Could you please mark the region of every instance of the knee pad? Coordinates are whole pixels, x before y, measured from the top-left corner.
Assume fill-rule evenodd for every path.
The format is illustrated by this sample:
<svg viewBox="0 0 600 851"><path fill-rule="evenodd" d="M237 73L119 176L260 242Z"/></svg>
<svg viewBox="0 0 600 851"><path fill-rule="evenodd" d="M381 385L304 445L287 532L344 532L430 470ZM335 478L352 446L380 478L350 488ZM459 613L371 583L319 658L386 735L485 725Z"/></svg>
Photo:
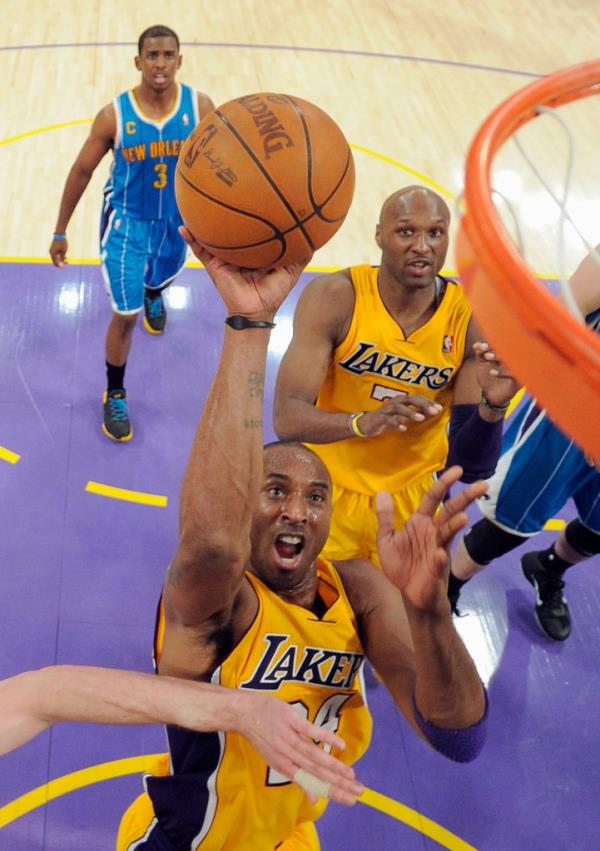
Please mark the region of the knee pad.
<svg viewBox="0 0 600 851"><path fill-rule="evenodd" d="M525 541L525 536L503 530L488 519L484 518L473 525L464 536L463 542L469 555L477 564L486 565L520 545Z"/></svg>
<svg viewBox="0 0 600 851"><path fill-rule="evenodd" d="M569 523L565 530L565 537L567 542L572 549L584 557L587 558L600 553L600 533L591 529L586 526L577 518Z"/></svg>

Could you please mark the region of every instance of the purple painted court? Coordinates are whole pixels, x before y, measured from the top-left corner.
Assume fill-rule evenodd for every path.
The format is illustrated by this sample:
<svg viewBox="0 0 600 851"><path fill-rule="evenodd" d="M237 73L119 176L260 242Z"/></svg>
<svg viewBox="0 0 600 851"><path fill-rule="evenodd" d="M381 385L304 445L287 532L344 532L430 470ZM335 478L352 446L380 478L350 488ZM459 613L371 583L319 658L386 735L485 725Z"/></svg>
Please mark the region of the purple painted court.
<svg viewBox="0 0 600 851"><path fill-rule="evenodd" d="M0 270L0 447L19 456L0 456L0 487L3 521L0 542L0 678L52 663L81 663L151 670L150 655L155 608L163 575L176 541L178 490L194 428L218 356L224 310L202 270L187 268L167 295L169 318L165 336L154 338L137 328L126 380L135 439L123 446L109 442L100 431L104 335L110 312L97 265L71 266L61 272L46 264L4 264ZM573 634L563 645L544 638L533 618L533 593L520 572L517 550L474 580L464 591L465 616L457 623L490 690L489 740L482 755L470 766L451 764L414 737L392 705L383 687L368 676L368 697L375 721L373 744L357 771L368 787L408 806L481 851L591 851L600 847L597 808L600 795L600 720L598 689L600 666L600 582L597 559L570 572L566 588L573 616ZM121 812L141 790L140 773L112 776L99 781L99 768L68 781L73 772L166 749L161 727L101 727L62 725L2 759L0 775L0 851L111 851ZM444 846L389 814L360 804L349 811L333 804L317 826L325 851L420 851ZM267 438L272 437L270 414L274 374L284 345L297 292L285 305L272 343L266 401ZM89 482L167 497L166 507L122 501L85 490ZM32 797L16 800L54 779L57 796L44 806ZM468 848L454 838L445 847ZM545 532L537 541L550 542L552 533Z"/></svg>

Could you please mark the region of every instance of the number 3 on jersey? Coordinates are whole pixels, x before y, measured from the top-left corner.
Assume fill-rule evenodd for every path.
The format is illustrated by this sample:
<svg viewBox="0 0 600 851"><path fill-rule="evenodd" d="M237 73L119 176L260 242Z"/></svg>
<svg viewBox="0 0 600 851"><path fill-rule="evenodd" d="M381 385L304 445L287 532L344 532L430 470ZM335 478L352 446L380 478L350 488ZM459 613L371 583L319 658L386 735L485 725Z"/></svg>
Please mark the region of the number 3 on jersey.
<svg viewBox="0 0 600 851"><path fill-rule="evenodd" d="M350 694L337 693L327 698L318 709L312 722L317 726L335 733L339 727L341 710L343 706L352 695ZM291 782L282 774L269 766L267 773L266 786L276 786L285 785ZM297 713L308 720L309 710L302 701L289 703ZM323 744L323 749L327 754L331 751L331 745Z"/></svg>
<svg viewBox="0 0 600 851"><path fill-rule="evenodd" d="M154 170L157 175L157 179L153 183L153 187L157 189L163 189L167 184L167 165L164 163L158 163L154 165Z"/></svg>

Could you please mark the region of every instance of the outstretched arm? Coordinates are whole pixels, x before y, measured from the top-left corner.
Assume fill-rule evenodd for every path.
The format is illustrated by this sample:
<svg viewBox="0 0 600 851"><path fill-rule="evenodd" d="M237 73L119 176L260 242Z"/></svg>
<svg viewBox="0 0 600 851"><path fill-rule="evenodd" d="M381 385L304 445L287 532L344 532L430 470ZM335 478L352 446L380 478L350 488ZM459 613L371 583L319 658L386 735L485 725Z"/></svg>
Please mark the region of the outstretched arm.
<svg viewBox="0 0 600 851"><path fill-rule="evenodd" d="M55 233L61 235L66 233L66 228L77 205L91 178L94 171L106 153L112 148L116 132L116 121L114 107L111 103L102 109L95 118L89 135L73 165L67 178L60 204L59 212L55 227ZM55 266L62 268L66 260L68 245L66 237L52 240L49 250L52 261Z"/></svg>
<svg viewBox="0 0 600 851"><path fill-rule="evenodd" d="M394 529L392 500L389 494L377 494L377 510L379 522L378 547L384 573L375 570L353 569L349 585L351 601L357 601L361 633L367 654L385 683L399 708L416 731L449 757L458 761L468 761L476 756L483 742L483 727L478 726L484 716L486 704L485 693L474 664L454 627L446 594L448 563L447 549L454 535L468 521L464 509L486 490L483 482L470 485L438 511L438 507L449 487L457 481L461 473L460 468L453 468L445 473L423 499L420 507L399 532Z"/></svg>
<svg viewBox="0 0 600 851"><path fill-rule="evenodd" d="M353 770L312 743L318 740L343 751L344 741L331 732L308 723L287 704L272 697L178 679L122 670L79 666L55 666L24 673L0 682L0 754L6 753L22 745L55 723L70 721L107 724L131 724L168 723L200 732L218 730L238 732L247 738L271 766L293 781L299 769L310 773L329 786L328 796L342 803L352 804L363 789L355 780Z"/></svg>
<svg viewBox="0 0 600 851"><path fill-rule="evenodd" d="M169 640L165 642L160 664L161 673L198 676L198 655L209 619L216 615L227 623L249 561L250 527L262 474L262 427L264 375L270 327L253 327L237 331L225 325L222 352L194 440L183 481L180 500L180 533L178 547L164 583L163 597ZM243 271L212 256L182 227L181 232L205 267L220 293L230 315L237 314L268 324L302 272L303 263L269 270Z"/></svg>

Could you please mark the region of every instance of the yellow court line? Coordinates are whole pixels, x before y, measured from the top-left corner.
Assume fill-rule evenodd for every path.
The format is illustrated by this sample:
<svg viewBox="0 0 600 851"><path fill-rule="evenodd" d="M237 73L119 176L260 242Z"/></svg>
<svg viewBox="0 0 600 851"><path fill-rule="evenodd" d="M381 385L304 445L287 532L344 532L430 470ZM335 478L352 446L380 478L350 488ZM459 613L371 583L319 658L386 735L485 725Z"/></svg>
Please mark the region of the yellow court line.
<svg viewBox="0 0 600 851"><path fill-rule="evenodd" d="M55 799L84 787L110 779L153 770L163 754L152 754L121 759L103 763L79 770L50 781L17 798L0 808L0 829L21 817ZM422 815L415 810L375 791L367 788L358 801L406 824L417 831L431 838L450 851L477 851L473 847L435 822Z"/></svg>
<svg viewBox="0 0 600 851"><path fill-rule="evenodd" d="M49 257L30 257L5 256L0 258L0 263L20 263L43 264L51 264L52 262ZM70 256L66 265L100 265L100 259L78 258L72 258Z"/></svg>
<svg viewBox="0 0 600 851"><path fill-rule="evenodd" d="M16 464L20 459L20 455L4 447L0 446L0 459L12 464Z"/></svg>
<svg viewBox="0 0 600 851"><path fill-rule="evenodd" d="M169 499L165 496L115 487L92 481L88 481L85 487L86 491L92 493L114 499L126 501L158 507L166 507Z"/></svg>
<svg viewBox="0 0 600 851"><path fill-rule="evenodd" d="M52 264L50 257L20 257L0 256L0 263L21 263L44 264ZM342 266L320 266L308 265L305 270L307 272L313 272L323 274L336 272L346 267ZM69 258L69 263L66 265L100 265L100 260L91 258ZM197 260L192 260L185 263L185 268L204 268L203 264ZM447 277L457 278L457 274L456 270L441 269L441 274Z"/></svg>
<svg viewBox="0 0 600 851"><path fill-rule="evenodd" d="M410 174L439 192L451 200L455 200L456 196L440 184L432 180L420 172L415 170L392 158L370 149L350 142L350 147L356 150L367 154L388 164L390 164Z"/></svg>
<svg viewBox="0 0 600 851"><path fill-rule="evenodd" d="M86 118L84 119L78 119L38 128L10 137L0 140L0 146L4 146L36 135L56 130L83 124L91 123L94 119L90 118Z"/></svg>
<svg viewBox="0 0 600 851"><path fill-rule="evenodd" d="M0 256L0 263L21 263L44 264L52 264L50 257L6 256ZM346 267L343 266L318 266L308 265L305 271L309 272L328 273L335 272ZM74 265L100 265L100 260L97 258L69 258L69 264ZM458 278L459 276L457 269L444 269L441 270L441 274L447 277ZM185 263L185 268L203 268L203 264L199 261L195 260L190 260ZM558 276L550 274L534 273L541 280L558 280Z"/></svg>
<svg viewBox="0 0 600 851"><path fill-rule="evenodd" d="M358 800L362 803L379 811L407 825L415 830L432 839L442 846L450 851L477 851L474 847L440 825L411 808L395 800L373 790L367 788Z"/></svg>
<svg viewBox="0 0 600 851"><path fill-rule="evenodd" d="M0 829L35 809L43 806L50 801L76 790L96 783L114 778L151 770L159 754L126 758L108 762L89 767L63 776L50 781L17 798L0 808Z"/></svg>

